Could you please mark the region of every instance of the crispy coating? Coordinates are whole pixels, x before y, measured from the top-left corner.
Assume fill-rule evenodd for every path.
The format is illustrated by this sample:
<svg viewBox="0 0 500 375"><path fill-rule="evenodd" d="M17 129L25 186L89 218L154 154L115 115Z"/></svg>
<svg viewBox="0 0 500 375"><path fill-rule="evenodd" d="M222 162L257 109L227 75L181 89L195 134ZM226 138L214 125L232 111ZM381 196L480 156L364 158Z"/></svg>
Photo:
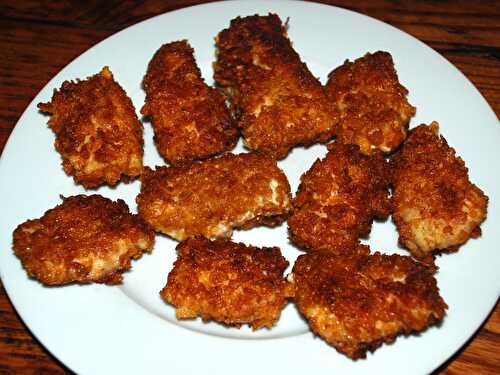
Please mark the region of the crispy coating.
<svg viewBox="0 0 500 375"><path fill-rule="evenodd" d="M121 180L127 181L141 175L143 162L143 128L138 119L132 102L120 85L115 81L111 72L108 67L104 67L101 72L82 81L65 81L59 90L55 90L51 102L38 104L38 108L42 111L52 115L48 123L56 135L55 146L63 159L62 165L65 172L74 177L75 181L81 184L86 188L94 188L102 184L115 185Z"/></svg>
<svg viewBox="0 0 500 375"><path fill-rule="evenodd" d="M326 141L332 137L338 120L337 113L327 100L322 85L311 73L293 48L286 34L286 27L275 13L267 16L251 16L243 18L238 17L232 20L229 28L220 32L216 39L217 53L217 60L214 66L216 83L221 86L230 98L243 135L245 145L252 149L271 154L278 159L284 158L292 147Z"/></svg>
<svg viewBox="0 0 500 375"><path fill-rule="evenodd" d="M246 229L259 225L275 226L285 220L291 207L290 186L284 173L278 168L275 160L267 156L254 153L236 155L228 154L218 158L182 167L157 167L156 172L146 167L142 179L141 191L136 200L139 213L154 229L181 241L189 237L200 235L210 238L230 237L234 228Z"/></svg>
<svg viewBox="0 0 500 375"><path fill-rule="evenodd" d="M17 227L13 235L13 247L15 254L19 257L29 276L49 285L59 285L74 282L84 283L93 282L115 284L121 282L123 272L131 268L131 259L139 259L143 252L151 250L154 240L154 232L136 215L131 214L124 200L112 201L99 195L79 195L63 198L63 203L48 211L39 219L29 220Z"/></svg>
<svg viewBox="0 0 500 375"><path fill-rule="evenodd" d="M313 331L342 353L353 359L364 358L368 350L373 351L382 344L394 341L397 335L423 331L427 326L437 323L443 319L447 306L441 297L433 274L436 270L435 266L418 262L407 256L374 254L369 255L367 250L365 254L336 255L323 253L301 255L295 263L291 277L295 286L295 302L300 312L304 315Z"/></svg>
<svg viewBox="0 0 500 375"><path fill-rule="evenodd" d="M424 258L437 250L448 251L455 251L471 237L477 237L481 234L480 225L486 218L488 198L479 187L470 182L467 169L463 160L455 155L454 149L448 146L447 142L439 133L439 126L436 121L429 126L421 125L410 131L409 136L399 153L392 160L394 213L393 218L399 233L399 242L408 249L415 257Z"/></svg>
<svg viewBox="0 0 500 375"><path fill-rule="evenodd" d="M278 319L292 287L282 276L288 264L277 247L267 248L258 248L225 240L212 241L201 237L186 240L177 246L178 257L172 270L169 274L167 284L160 293L163 299L176 307L176 317L181 320L201 316L204 321L213 320L232 326L238 327L242 324L249 324L254 330L264 327L271 328Z"/></svg>
<svg viewBox="0 0 500 375"><path fill-rule="evenodd" d="M380 152L370 156L362 155L357 145L346 145L336 142L328 146L329 151L324 159L316 161L309 170L301 176L301 182L293 202L293 212L288 221L290 238L292 242L307 251L324 251L338 253L349 251L356 251L360 236L368 236L373 218L384 219L390 214L391 209L388 188L390 178L388 166Z"/></svg>
<svg viewBox="0 0 500 375"><path fill-rule="evenodd" d="M364 154L371 154L375 149L388 153L393 151L405 140L410 119L415 113L415 108L409 104L406 97L409 91L399 83L398 78L391 55L386 52L379 51L373 54L368 53L363 57L351 62L347 60L344 64L331 72L326 87L327 96L340 112L341 119L337 137L338 141L348 144L358 144Z"/></svg>
<svg viewBox="0 0 500 375"><path fill-rule="evenodd" d="M143 86L146 92L146 100L141 112L144 116L151 116L155 135L154 139L159 152L170 164L177 165L199 159L204 159L234 148L238 138L238 131L230 115L223 95L215 89L206 85L194 57L194 51L186 41L177 41L162 46L155 54L149 64L146 76L143 81Z"/></svg>

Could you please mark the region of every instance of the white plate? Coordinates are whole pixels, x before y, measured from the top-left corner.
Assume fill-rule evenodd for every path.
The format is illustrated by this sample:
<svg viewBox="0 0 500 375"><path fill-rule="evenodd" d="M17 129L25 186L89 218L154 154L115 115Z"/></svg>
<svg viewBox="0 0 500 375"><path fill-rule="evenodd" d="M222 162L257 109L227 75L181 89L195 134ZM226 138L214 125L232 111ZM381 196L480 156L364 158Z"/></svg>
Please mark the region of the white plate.
<svg viewBox="0 0 500 375"><path fill-rule="evenodd" d="M68 367L81 374L108 373L134 374L181 373L257 374L264 369L268 372L329 374L336 373L424 373L436 368L457 350L475 331L486 317L498 298L500 281L500 253L497 248L497 236L500 231L498 168L492 165L500 160L500 135L497 118L479 93L463 75L436 52L410 36L376 20L346 10L312 3L273 1L236 1L210 4L182 9L146 21L120 32L87 51L61 71L37 96L21 117L9 140L0 163L0 194L3 211L0 217L0 270L3 283L18 313L37 338ZM140 83L152 54L162 43L187 38L196 51L196 56L207 82L212 83L213 37L237 15L264 14L270 11L277 12L283 20L290 18L289 34L295 47L314 74L324 81L328 72L348 58L353 59L368 51L387 50L393 55L401 82L410 90L409 101L418 108L412 126L437 119L447 140L467 162L471 177L490 197L488 220L483 225L483 237L469 241L458 253L438 257L438 284L450 310L443 324L416 336L398 338L393 345L385 345L365 360L351 361L311 334L293 306L288 305L274 330L227 329L215 323L205 324L199 321L176 322L173 308L163 303L158 296L175 258L175 242L158 235L153 254L133 263L132 272L126 273L124 285L111 287L102 285L47 287L29 279L11 250L11 234L17 225L29 218L36 218L60 202L58 194L69 195L85 192L60 168L60 158L53 148L54 137L46 125L47 118L37 112L36 103L50 99L53 90L65 80L96 74L104 65L109 65L116 78L132 98L138 110L145 99ZM287 241L286 224L274 230L261 228L236 232L234 239L256 245L279 245L291 263L299 253ZM297 188L299 177L317 157L325 154L325 146L316 146L306 150L297 148L280 165L288 175L294 192ZM397 236L391 221L374 225L369 241L373 249L406 254L404 250L397 248ZM116 189L100 188L96 192L114 199L121 197L135 210L134 199L139 190L139 181L126 185L121 183ZM145 163L151 166L163 163L153 146L151 126L145 124Z"/></svg>

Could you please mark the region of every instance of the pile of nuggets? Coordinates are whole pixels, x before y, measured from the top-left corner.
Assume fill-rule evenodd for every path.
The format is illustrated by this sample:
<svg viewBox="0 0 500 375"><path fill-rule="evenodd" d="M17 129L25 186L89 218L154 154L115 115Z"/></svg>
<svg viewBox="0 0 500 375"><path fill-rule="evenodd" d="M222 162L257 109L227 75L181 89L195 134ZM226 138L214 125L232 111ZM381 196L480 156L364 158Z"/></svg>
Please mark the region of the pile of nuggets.
<svg viewBox="0 0 500 375"><path fill-rule="evenodd" d="M89 79L63 83L50 102L38 104L41 111L51 115L48 123L56 135L55 148L61 154L64 171L87 189L141 178L141 190L136 199L139 214L132 214L122 199L115 202L98 195L62 197L63 202L37 219L20 224L13 234L13 248L30 277L48 285L97 282L116 285L133 260L152 250L155 231L179 241L177 259L160 296L175 307L178 320L199 317L235 327L247 324L256 329L275 325L284 306L291 300L308 322L313 332L352 359L362 358L382 344L392 342L398 335L419 332L443 319L447 308L436 287L434 254L455 251L470 238L480 236L480 225L486 218L488 197L469 180L466 166L440 134L437 122L407 130L416 109L407 102L407 89L400 84L391 55L386 52L369 53L330 72L325 87L314 77L293 47L284 25L277 15L237 17L216 37L215 88L205 84L188 41L177 41L161 46L150 62L142 84L147 96L140 112L151 120L156 147L169 166L143 167L143 129L131 101L107 67ZM287 276L283 275L289 264L278 247L258 248L229 240L234 229L279 225L288 219L289 240L306 254L300 255ZM286 175L276 164L295 147L333 141L327 145L327 154L304 173L294 199ZM375 254L359 241L369 235L373 220L386 220L391 214L398 229L400 245L408 250L411 256ZM241 134L249 153L231 154Z"/></svg>

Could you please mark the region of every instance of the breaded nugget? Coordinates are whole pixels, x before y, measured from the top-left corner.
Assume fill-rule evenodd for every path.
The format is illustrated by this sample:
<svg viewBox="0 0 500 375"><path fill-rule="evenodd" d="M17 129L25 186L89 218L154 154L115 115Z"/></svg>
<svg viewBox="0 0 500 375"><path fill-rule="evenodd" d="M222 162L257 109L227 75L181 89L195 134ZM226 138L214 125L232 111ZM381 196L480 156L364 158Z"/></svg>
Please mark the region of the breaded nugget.
<svg viewBox="0 0 500 375"><path fill-rule="evenodd" d="M293 48L286 34L286 27L275 13L267 16L251 16L243 18L238 17L232 20L229 28L220 32L216 39L217 60L214 66L216 83L222 87L230 98L247 146L252 149L271 154L278 159L284 158L295 145L309 145L315 142L324 142L332 137L338 118L337 114L327 100L321 84L311 73Z"/></svg>
<svg viewBox="0 0 500 375"><path fill-rule="evenodd" d="M369 156L363 155L357 145L346 145L336 142L328 146L329 151L324 159L316 161L309 170L301 176L301 182L293 202L293 212L288 221L290 238L292 242L307 251L324 251L340 253L352 250L356 250L360 236L365 236L369 234L373 218L384 219L390 214L391 208L388 189L390 175L388 165L380 153Z"/></svg>
<svg viewBox="0 0 500 375"><path fill-rule="evenodd" d="M373 351L382 344L394 341L397 335L421 331L443 319L447 306L439 294L434 274L436 270L435 266L420 263L407 256L375 254L371 255L364 254L337 255L321 253L302 255L298 258L289 277L295 285L295 302L300 312L304 315L313 331L342 353L353 359L364 358L368 350Z"/></svg>
<svg viewBox="0 0 500 375"><path fill-rule="evenodd" d="M481 235L480 225L486 218L488 198L480 188L470 182L467 169L462 159L456 156L453 148L449 147L445 139L439 136L439 126L436 121L429 126L421 125L410 131L409 136L399 153L392 159L393 179L394 220L398 230L400 244L408 248L414 256L423 258L437 250L454 251L471 237L477 237Z"/></svg>
<svg viewBox="0 0 500 375"><path fill-rule="evenodd" d="M159 152L169 163L176 165L198 159L204 159L214 155L234 148L238 138L238 131L230 115L223 95L215 89L206 85L194 58L194 51L186 41L179 41L163 45L155 54L149 64L146 76L143 81L143 86L147 94L145 104L140 112L144 115L151 116L155 135L154 139Z"/></svg>
<svg viewBox="0 0 500 375"><path fill-rule="evenodd" d="M121 179L125 181L138 177L142 173L143 157L143 128L137 117L132 102L120 85L115 81L111 72L108 67L104 67L101 72L82 81L65 81L59 90L55 90L51 102L38 104L39 109L52 115L48 122L56 136L55 146L63 159L63 167L66 173L73 176L76 182L80 183L86 188L93 188L105 183L111 185L116 185Z"/></svg>
<svg viewBox="0 0 500 375"><path fill-rule="evenodd" d="M185 240L177 246L178 257L172 270L169 274L167 284L160 293L163 299L176 307L176 318L181 319L200 317L204 320L214 320L229 325L238 327L242 324L248 324L255 330L262 327L271 328L278 319L292 288L282 276L288 264L277 247L267 248L257 248L225 240L212 241L201 237Z"/></svg>
<svg viewBox="0 0 500 375"><path fill-rule="evenodd" d="M17 227L13 235L13 247L15 254L19 257L29 276L49 285L59 285L74 282L86 283L91 282L114 284L121 282L123 272L131 268L131 259L139 259L143 252L151 250L154 240L154 232L136 215L131 214L124 200L112 201L99 195L63 197L63 203L48 211L39 219L29 220Z"/></svg>
<svg viewBox="0 0 500 375"><path fill-rule="evenodd" d="M146 167L142 179L141 191L136 199L139 213L154 229L181 241L189 237L200 235L210 238L230 237L234 228L246 229L259 225L275 226L285 220L291 207L290 186L284 173L278 168L275 160L267 156L254 153L236 155L228 154L216 159L181 167L157 167L156 172Z"/></svg>
<svg viewBox="0 0 500 375"><path fill-rule="evenodd" d="M409 104L406 97L409 91L399 83L398 78L391 55L386 52L379 51L373 54L368 53L363 57L351 62L347 60L344 64L331 72L326 87L327 96L340 112L341 118L336 140L348 144L359 144L362 153L369 154L376 150L388 153L393 151L405 140L410 119L415 113L415 108Z"/></svg>

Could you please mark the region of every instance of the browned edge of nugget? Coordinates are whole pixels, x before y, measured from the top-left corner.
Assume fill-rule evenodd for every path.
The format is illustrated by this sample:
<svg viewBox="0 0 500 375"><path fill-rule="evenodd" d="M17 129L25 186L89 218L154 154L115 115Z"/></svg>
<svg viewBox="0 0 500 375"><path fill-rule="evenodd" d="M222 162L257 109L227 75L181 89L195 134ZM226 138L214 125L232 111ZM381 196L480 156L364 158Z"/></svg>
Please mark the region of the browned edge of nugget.
<svg viewBox="0 0 500 375"><path fill-rule="evenodd" d="M151 250L154 242L154 231L136 215L130 214L128 206L121 198L115 202L98 195L79 195L63 198L63 203L47 211L41 218L27 221L19 225L13 233L13 250L20 259L29 276L49 285L60 285L74 282L85 283L92 282L114 284L121 283L123 272L131 268L131 259L139 259L143 252Z"/></svg>
<svg viewBox="0 0 500 375"><path fill-rule="evenodd" d="M154 140L159 152L165 160L171 164L176 165L207 158L234 148L239 137L238 130L231 117L225 102L225 97L217 90L207 85L204 81L195 60L193 50L186 40L165 44L156 52L148 65L148 69L143 81L143 86L146 92L146 100L141 112L144 116L151 116L154 133Z"/></svg>
<svg viewBox="0 0 500 375"><path fill-rule="evenodd" d="M318 142L325 142L333 136L338 120L338 115L335 109L328 101L321 83L311 73L292 46L286 32L286 27L275 13L267 16L250 16L231 20L230 27L220 32L216 38L217 59L214 65L214 77L216 82L226 93L231 100L233 109L244 138L244 143L248 148L267 153L278 159L284 158L292 148L298 145L308 145Z"/></svg>
<svg viewBox="0 0 500 375"><path fill-rule="evenodd" d="M477 237L481 235L480 225L486 219L488 198L480 188L470 182L467 169L463 160L455 154L455 151L439 133L439 126L437 121L428 126L423 124L411 130L408 138L399 153L391 159L394 209L393 219L398 229L400 244L408 249L416 257L423 258L436 252L446 252L455 251L471 237Z"/></svg>
<svg viewBox="0 0 500 375"><path fill-rule="evenodd" d="M276 161L268 156L254 153L229 154L202 162L180 167L156 167L155 171L146 167L142 178L141 191L136 199L139 214L157 231L164 233L180 241L193 236L202 235L208 238L230 237L234 228L248 229L260 225L276 226L285 221L291 208L290 186L285 174L277 165Z"/></svg>
<svg viewBox="0 0 500 375"><path fill-rule="evenodd" d="M383 343L390 343L400 334L409 334L422 331L429 326L440 322L444 317L447 306L440 296L434 274L437 268L432 264L426 264L416 261L409 256L374 254L370 256L367 252L363 254L336 255L321 253L302 255L297 259L290 277L295 286L295 302L300 312L306 317L312 330L340 352L353 359L365 358L367 351L373 351Z"/></svg>
<svg viewBox="0 0 500 375"><path fill-rule="evenodd" d="M186 240L177 246L178 257L172 270L169 274L167 283L160 293L163 299L176 307L176 317L181 320L200 316L205 321L214 320L230 326L238 327L242 324L248 324L255 330L264 327L271 328L277 321L291 291L291 286L282 275L289 263L282 255L278 247L270 247L258 248L225 240L212 241L201 237Z"/></svg>
<svg viewBox="0 0 500 375"><path fill-rule="evenodd" d="M368 53L352 62L346 60L344 64L331 72L326 86L327 96L340 112L341 118L337 136L337 140L344 143L350 143L359 145L362 153L369 154L377 150L389 153L397 149L406 137L409 122L416 112L415 107L411 106L406 98L408 90L403 86L399 82L392 57L388 52L379 51L372 54Z"/></svg>
<svg viewBox="0 0 500 375"><path fill-rule="evenodd" d="M115 185L121 180L126 182L139 176L142 172L143 160L143 127L137 116L132 102L123 89L114 79L109 67L104 67L101 72L84 80L65 81L59 90L54 90L51 102L38 104L38 108L43 112L51 114L48 124L56 135L55 148L61 155L63 168L66 173L74 177L75 182L82 184L86 188L94 188L102 184Z"/></svg>
<svg viewBox="0 0 500 375"><path fill-rule="evenodd" d="M370 232L373 219L386 219L391 212L391 205L388 188L390 180L390 174L388 164L380 153L367 156L362 154L357 145L346 145L336 142L329 145L327 155L322 159L317 159L310 169L301 176L301 182L293 202L293 212L288 220L290 240L305 251L324 251L338 253L357 250L360 237L366 237Z"/></svg>

